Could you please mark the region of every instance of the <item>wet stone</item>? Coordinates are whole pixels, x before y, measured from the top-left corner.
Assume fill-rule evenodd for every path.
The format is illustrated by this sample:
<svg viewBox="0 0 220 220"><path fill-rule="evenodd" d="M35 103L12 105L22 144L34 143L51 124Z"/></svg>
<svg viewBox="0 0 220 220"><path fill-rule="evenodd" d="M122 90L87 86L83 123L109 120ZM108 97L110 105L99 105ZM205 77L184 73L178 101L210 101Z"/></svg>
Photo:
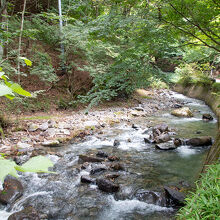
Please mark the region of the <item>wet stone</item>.
<svg viewBox="0 0 220 220"><path fill-rule="evenodd" d="M157 144L156 143L155 148L161 150L173 150L177 148L175 145L174 146L172 142L165 142L167 143L163 143Z"/></svg>
<svg viewBox="0 0 220 220"><path fill-rule="evenodd" d="M169 187L164 186L166 187L164 187L165 193L165 194L169 202L168 201L169 205L170 206L182 206L184 205L185 195L182 193L176 190Z"/></svg>
<svg viewBox="0 0 220 220"><path fill-rule="evenodd" d="M120 141L116 139L117 140L114 140L113 146L117 147L118 146L120 145Z"/></svg>
<svg viewBox="0 0 220 220"><path fill-rule="evenodd" d="M15 213L9 216L8 220L39 220L41 219L39 215L38 214L38 213L34 208L30 206L31 207L28 207L24 209L21 211Z"/></svg>
<svg viewBox="0 0 220 220"><path fill-rule="evenodd" d="M212 121L213 120L213 116L210 114L203 114L202 119L205 121Z"/></svg>
<svg viewBox="0 0 220 220"><path fill-rule="evenodd" d="M165 194L160 193L151 191L143 190L138 190L135 194L135 198L136 198L140 201L147 202L145 203L157 205L164 207L167 206Z"/></svg>
<svg viewBox="0 0 220 220"><path fill-rule="evenodd" d="M111 169L115 170L116 171L125 170L124 166L122 164L118 163L114 163L110 165Z"/></svg>
<svg viewBox="0 0 220 220"><path fill-rule="evenodd" d="M101 164L102 165L93 165L91 170L90 173L92 175L97 174L95 173L99 173L108 169L107 168L106 166Z"/></svg>
<svg viewBox="0 0 220 220"><path fill-rule="evenodd" d="M98 158L90 156L84 155L79 155L79 162L83 162L81 163L88 162L102 162L105 160L102 158Z"/></svg>
<svg viewBox="0 0 220 220"><path fill-rule="evenodd" d="M8 176L5 180L3 186L3 190L0 190L0 202L3 204L10 204L17 200L19 198L23 195L23 187L20 181L19 181L15 178Z"/></svg>
<svg viewBox="0 0 220 220"><path fill-rule="evenodd" d="M96 182L99 189L105 192L111 193L119 191L119 185L115 184L111 181L106 179L97 179Z"/></svg>
<svg viewBox="0 0 220 220"><path fill-rule="evenodd" d="M95 155L98 157L100 157L107 158L108 156L108 154L106 152L102 151L97 151L99 152Z"/></svg>
<svg viewBox="0 0 220 220"><path fill-rule="evenodd" d="M95 183L95 179L90 177L91 176L86 175L82 175L84 176L81 176L81 182L84 183Z"/></svg>
<svg viewBox="0 0 220 220"><path fill-rule="evenodd" d="M111 156L110 157L109 155L108 160L114 162L112 161L116 161L120 160L120 158L114 155Z"/></svg>

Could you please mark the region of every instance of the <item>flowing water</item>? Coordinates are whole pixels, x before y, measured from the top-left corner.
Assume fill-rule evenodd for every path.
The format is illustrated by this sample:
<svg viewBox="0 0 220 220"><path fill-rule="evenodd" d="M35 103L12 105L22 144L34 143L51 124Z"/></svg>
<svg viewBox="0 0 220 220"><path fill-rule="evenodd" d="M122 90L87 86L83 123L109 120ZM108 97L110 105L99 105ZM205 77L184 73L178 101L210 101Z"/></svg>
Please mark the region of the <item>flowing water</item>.
<svg viewBox="0 0 220 220"><path fill-rule="evenodd" d="M193 118L177 118L164 111L155 117L137 119L135 122L139 129L133 129L126 122L111 128L103 129L103 134L88 137L85 142L73 144L62 149L62 157L54 156L48 156L55 164L53 170L57 174L20 174L20 178L25 190L24 194L11 208L5 207L0 207L0 220L6 220L11 213L18 211L27 205L31 205L37 210L47 215L47 219L61 220L64 219L70 220L74 219L79 220L148 220L172 219L176 210L169 208L151 204L139 200L136 196L138 191L143 190L152 190L159 193L163 191L163 185L177 184L181 181L186 184L193 184L199 173L208 148L191 148L188 146L183 146L171 151L160 151L155 149L153 145L144 143L144 131L148 128L144 125L150 120L153 124L166 123L177 133L177 137L186 138L201 136L210 136L215 137L217 125L216 120L209 122L203 122L201 118L203 113L210 113L215 118L209 107L205 105L202 101L191 99L179 94L173 93L174 98L184 101L195 113ZM125 170L119 172L120 175L116 181L120 186L120 191L114 194L110 194L100 191L95 184L83 184L79 182L82 175L89 174L91 167L81 171L78 161L78 154L96 154L98 150L102 150L110 154L117 155L124 166ZM113 143L116 138L120 141L119 147L113 147ZM105 173L97 174L93 177L98 177L111 171ZM129 138L132 142L127 142Z"/></svg>

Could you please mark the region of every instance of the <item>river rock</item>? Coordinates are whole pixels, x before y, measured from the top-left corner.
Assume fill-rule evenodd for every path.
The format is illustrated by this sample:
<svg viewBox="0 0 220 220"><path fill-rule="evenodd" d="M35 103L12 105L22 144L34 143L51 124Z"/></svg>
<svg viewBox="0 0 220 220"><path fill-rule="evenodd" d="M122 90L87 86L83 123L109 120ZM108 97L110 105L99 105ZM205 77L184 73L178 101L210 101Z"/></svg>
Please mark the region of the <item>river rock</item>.
<svg viewBox="0 0 220 220"><path fill-rule="evenodd" d="M29 132L33 132L39 129L39 125L35 124L31 123L33 124L31 124L28 126L28 130Z"/></svg>
<svg viewBox="0 0 220 220"><path fill-rule="evenodd" d="M37 211L32 207L30 206L26 208L21 211L14 213L13 214L9 216L8 220L40 220L40 218Z"/></svg>
<svg viewBox="0 0 220 220"><path fill-rule="evenodd" d="M108 157L108 154L106 152L102 151L98 151L96 155L97 157L101 157L106 158Z"/></svg>
<svg viewBox="0 0 220 220"><path fill-rule="evenodd" d="M102 162L105 160L102 158L98 158L90 156L84 155L79 155L79 162L83 162L81 163L88 162Z"/></svg>
<svg viewBox="0 0 220 220"><path fill-rule="evenodd" d="M110 165L110 168L116 171L125 170L124 166L122 164L118 163L114 163Z"/></svg>
<svg viewBox="0 0 220 220"><path fill-rule="evenodd" d="M117 173L115 174L106 174L105 177L106 178L110 180L113 180L119 177L121 175Z"/></svg>
<svg viewBox="0 0 220 220"><path fill-rule="evenodd" d="M100 178L102 179L97 179L96 182L99 189L105 192L111 193L119 191L119 185L115 184L111 181L106 179Z"/></svg>
<svg viewBox="0 0 220 220"><path fill-rule="evenodd" d="M20 181L15 178L8 176L7 176L4 182L3 186L3 190L0 190L0 202L4 204L10 204L17 200L19 198L23 195L23 187Z"/></svg>
<svg viewBox="0 0 220 220"><path fill-rule="evenodd" d="M169 129L167 124L163 123L164 124L160 124L153 127L153 132L159 130L162 134L164 132L168 132L169 130Z"/></svg>
<svg viewBox="0 0 220 220"><path fill-rule="evenodd" d="M184 106L181 104L176 103L172 106L175 108L182 108Z"/></svg>
<svg viewBox="0 0 220 220"><path fill-rule="evenodd" d="M164 133L160 135L156 137L155 136L155 141L157 144L166 142L170 141L171 138L170 138L169 134L165 133Z"/></svg>
<svg viewBox="0 0 220 220"><path fill-rule="evenodd" d="M132 128L137 130L138 128L139 127L134 124L132 124Z"/></svg>
<svg viewBox="0 0 220 220"><path fill-rule="evenodd" d="M114 155L110 155L112 156L108 156L108 160L114 162L112 161L116 161L120 160L120 158Z"/></svg>
<svg viewBox="0 0 220 220"><path fill-rule="evenodd" d="M32 145L30 144L25 143L21 142L18 142L17 144L17 148L21 149L25 149L32 148Z"/></svg>
<svg viewBox="0 0 220 220"><path fill-rule="evenodd" d="M116 139L115 138L113 145L114 146L116 147L120 145L120 141Z"/></svg>
<svg viewBox="0 0 220 220"><path fill-rule="evenodd" d="M166 187L164 187L165 193L165 194L169 202L169 205L172 206L182 206L184 205L185 195L182 193L176 190L169 187L164 186Z"/></svg>
<svg viewBox="0 0 220 220"><path fill-rule="evenodd" d="M193 114L191 110L187 107L183 107L181 108L175 109L170 113L173 115L179 117L193 117Z"/></svg>
<svg viewBox="0 0 220 220"><path fill-rule="evenodd" d="M205 121L209 121L213 120L213 116L210 114L203 114L202 119Z"/></svg>
<svg viewBox="0 0 220 220"><path fill-rule="evenodd" d="M167 143L163 143L157 144L156 143L155 148L161 150L173 150L177 148L175 145L174 146L172 142L165 142Z"/></svg>
<svg viewBox="0 0 220 220"><path fill-rule="evenodd" d="M176 138L173 140L173 144L177 147L181 146L183 143L183 142L180 138Z"/></svg>
<svg viewBox="0 0 220 220"><path fill-rule="evenodd" d="M149 204L159 205L160 206L165 207L167 206L165 194L155 192L151 191L143 190L139 190L135 193L134 197L140 201L142 201Z"/></svg>
<svg viewBox="0 0 220 220"><path fill-rule="evenodd" d="M48 120L48 126L49 128L53 128L56 127L56 122L53 120Z"/></svg>
<svg viewBox="0 0 220 220"><path fill-rule="evenodd" d="M90 177L91 176L86 175L82 175L81 178L81 182L84 183L95 183L95 179Z"/></svg>
<svg viewBox="0 0 220 220"><path fill-rule="evenodd" d="M205 146L213 145L212 144L212 138L208 136L201 136L203 137L192 138L185 141L186 145L190 145L194 147Z"/></svg>
<svg viewBox="0 0 220 220"><path fill-rule="evenodd" d="M49 122L46 122L42 124L39 126L39 128L41 131L45 131L49 128L48 123Z"/></svg>
<svg viewBox="0 0 220 220"><path fill-rule="evenodd" d="M107 170L107 167L103 164L99 165L92 165L92 168L90 172L91 175L102 172L103 171Z"/></svg>
<svg viewBox="0 0 220 220"><path fill-rule="evenodd" d="M44 141L42 144L42 146L49 147L60 147L60 142L57 140L47 140L49 141Z"/></svg>

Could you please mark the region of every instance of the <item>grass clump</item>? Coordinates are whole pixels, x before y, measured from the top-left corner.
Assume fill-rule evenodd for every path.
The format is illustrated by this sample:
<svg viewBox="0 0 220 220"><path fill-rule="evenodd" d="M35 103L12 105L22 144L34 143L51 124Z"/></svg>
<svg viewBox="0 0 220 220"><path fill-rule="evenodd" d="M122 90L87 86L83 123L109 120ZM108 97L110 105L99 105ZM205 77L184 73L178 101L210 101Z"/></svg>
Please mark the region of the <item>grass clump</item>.
<svg viewBox="0 0 220 220"><path fill-rule="evenodd" d="M189 196L186 200L186 206L182 208L179 212L177 216L177 220L184 220L186 219L191 220L189 219L196 220L215 220L219 219L220 213L220 164L218 163L219 164L210 165L208 168L206 173L204 173L199 181L196 185L196 191Z"/></svg>

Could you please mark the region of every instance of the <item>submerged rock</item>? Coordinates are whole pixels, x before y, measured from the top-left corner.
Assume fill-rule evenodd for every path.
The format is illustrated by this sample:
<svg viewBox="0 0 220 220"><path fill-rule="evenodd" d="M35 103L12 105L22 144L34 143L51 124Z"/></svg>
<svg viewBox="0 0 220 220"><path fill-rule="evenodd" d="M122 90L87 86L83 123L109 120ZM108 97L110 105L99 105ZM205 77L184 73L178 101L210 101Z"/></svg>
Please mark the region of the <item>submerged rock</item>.
<svg viewBox="0 0 220 220"><path fill-rule="evenodd" d="M203 114L202 119L205 121L209 121L213 120L213 116L210 114Z"/></svg>
<svg viewBox="0 0 220 220"><path fill-rule="evenodd" d="M175 109L170 113L173 115L179 117L193 117L193 114L191 110L187 107L183 107L181 108Z"/></svg>
<svg viewBox="0 0 220 220"><path fill-rule="evenodd" d="M115 138L113 145L114 146L116 147L120 145L120 141L116 139Z"/></svg>
<svg viewBox="0 0 220 220"><path fill-rule="evenodd" d="M205 146L213 145L212 144L212 138L208 136L201 136L203 137L192 138L185 141L186 145L190 145L194 147Z"/></svg>
<svg viewBox="0 0 220 220"><path fill-rule="evenodd" d="M164 187L166 198L167 196L169 206L184 206L185 195L182 193L176 190L169 187L164 186L166 187Z"/></svg>
<svg viewBox="0 0 220 220"><path fill-rule="evenodd" d="M114 171L125 170L124 166L122 164L118 163L114 163L110 165L111 169L116 170Z"/></svg>
<svg viewBox="0 0 220 220"><path fill-rule="evenodd" d="M8 176L5 180L3 186L3 190L0 190L0 202L3 204L10 204L14 202L23 195L23 187L20 181L15 178Z"/></svg>
<svg viewBox="0 0 220 220"><path fill-rule="evenodd" d="M105 192L107 192L111 193L119 191L119 185L113 183L112 181L105 179L101 178L103 179L97 179L96 182L99 189Z"/></svg>
<svg viewBox="0 0 220 220"><path fill-rule="evenodd" d="M15 213L9 216L8 220L40 220L40 216L39 216L37 211L32 207L31 206L24 209L21 211Z"/></svg>
<svg viewBox="0 0 220 220"><path fill-rule="evenodd" d="M142 190L138 190L135 194L134 196L140 201L147 202L145 203L157 205L164 207L166 207L167 206L165 194L155 192L151 191Z"/></svg>
<svg viewBox="0 0 220 220"><path fill-rule="evenodd" d="M102 158L98 158L90 156L84 155L79 155L79 162L83 162L81 163L88 162L102 162L105 160Z"/></svg>
<svg viewBox="0 0 220 220"><path fill-rule="evenodd" d="M98 151L96 155L97 157L101 157L106 158L108 157L108 154L106 152L102 151Z"/></svg>

